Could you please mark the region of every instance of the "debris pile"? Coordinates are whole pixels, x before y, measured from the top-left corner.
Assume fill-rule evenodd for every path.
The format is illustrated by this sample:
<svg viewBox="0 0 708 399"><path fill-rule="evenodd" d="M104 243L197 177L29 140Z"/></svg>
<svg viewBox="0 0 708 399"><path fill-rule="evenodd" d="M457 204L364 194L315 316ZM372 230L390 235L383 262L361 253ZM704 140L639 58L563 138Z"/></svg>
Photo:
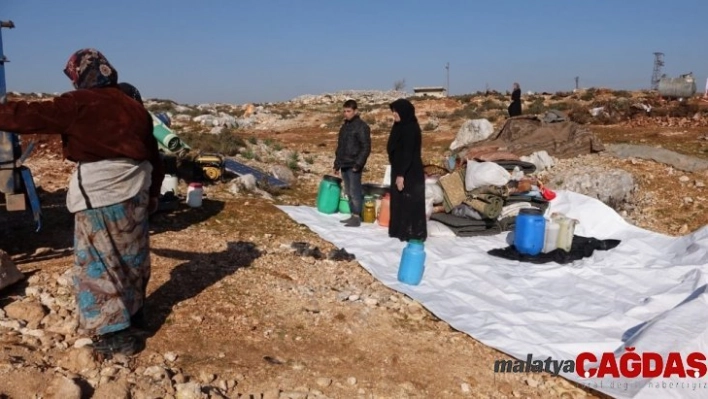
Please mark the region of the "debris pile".
<svg viewBox="0 0 708 399"><path fill-rule="evenodd" d="M287 102L288 104L299 105L341 104L349 99L355 99L359 105L372 105L388 103L400 98L405 98L410 95L405 92L392 90L390 91L366 90L349 90L333 93L314 95L309 94L299 96Z"/></svg>

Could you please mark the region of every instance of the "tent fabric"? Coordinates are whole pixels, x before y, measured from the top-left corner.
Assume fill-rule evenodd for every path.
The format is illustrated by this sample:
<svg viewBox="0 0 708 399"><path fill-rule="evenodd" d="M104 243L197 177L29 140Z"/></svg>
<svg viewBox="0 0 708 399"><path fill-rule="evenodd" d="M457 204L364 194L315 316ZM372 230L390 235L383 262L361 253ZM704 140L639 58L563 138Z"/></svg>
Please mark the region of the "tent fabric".
<svg viewBox="0 0 708 399"><path fill-rule="evenodd" d="M560 191L546 213L560 212L580 221L575 232L579 236L621 240L620 246L607 251L595 251L592 256L563 265L557 263L531 264L490 256L487 251L509 245L508 233L478 237L429 237L425 244L427 258L423 281L416 287L397 282L397 271L404 243L388 238L386 229L375 224L364 224L358 229L343 227L338 221L343 216L319 214L312 206L279 206L281 210L325 239L355 255L360 264L385 285L415 299L439 318L483 343L523 361L531 353L534 359L575 360L580 353L591 352L599 358L606 352L614 352L619 359L625 347L634 347L636 353L655 352L666 357L669 352L680 352L684 359L692 352L708 353L708 297L706 293L708 266L708 226L683 237L671 237L639 228L628 223L616 212L596 199L568 191ZM639 378L581 378L578 374L561 372L561 376L617 398L702 398L708 396L708 376L699 379L659 378L647 380ZM669 388L669 382L690 384L682 388Z"/></svg>

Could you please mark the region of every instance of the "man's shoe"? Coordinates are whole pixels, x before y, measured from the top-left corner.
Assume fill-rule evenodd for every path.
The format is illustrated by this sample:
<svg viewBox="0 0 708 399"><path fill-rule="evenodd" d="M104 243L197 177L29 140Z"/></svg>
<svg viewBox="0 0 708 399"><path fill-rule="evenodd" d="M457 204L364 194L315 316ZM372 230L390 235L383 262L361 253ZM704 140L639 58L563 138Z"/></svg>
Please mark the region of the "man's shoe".
<svg viewBox="0 0 708 399"><path fill-rule="evenodd" d="M355 216L349 216L351 217L341 220L340 219L340 223L348 223L352 221L354 217Z"/></svg>
<svg viewBox="0 0 708 399"><path fill-rule="evenodd" d="M345 225L345 227L359 227L361 223L359 217L355 216L353 216Z"/></svg>

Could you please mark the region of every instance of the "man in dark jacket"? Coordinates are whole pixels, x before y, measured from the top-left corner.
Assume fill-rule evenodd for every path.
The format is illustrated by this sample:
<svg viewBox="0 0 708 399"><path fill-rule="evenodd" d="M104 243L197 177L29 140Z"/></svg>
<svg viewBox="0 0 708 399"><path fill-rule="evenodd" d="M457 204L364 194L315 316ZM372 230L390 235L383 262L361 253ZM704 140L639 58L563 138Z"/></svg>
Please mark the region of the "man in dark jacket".
<svg viewBox="0 0 708 399"><path fill-rule="evenodd" d="M357 103L353 100L347 100L342 107L345 120L339 132L337 149L335 153L334 170L335 175L341 173L344 184L344 192L350 200L351 217L342 221L348 227L360 227L360 218L362 210L363 197L362 190L362 172L371 151L371 144L370 127L358 116Z"/></svg>

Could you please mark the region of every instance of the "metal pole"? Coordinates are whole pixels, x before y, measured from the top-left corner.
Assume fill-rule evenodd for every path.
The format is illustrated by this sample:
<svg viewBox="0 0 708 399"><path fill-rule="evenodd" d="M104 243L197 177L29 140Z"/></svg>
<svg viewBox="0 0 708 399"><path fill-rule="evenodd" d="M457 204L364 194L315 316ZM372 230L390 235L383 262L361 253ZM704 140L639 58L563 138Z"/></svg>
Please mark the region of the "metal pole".
<svg viewBox="0 0 708 399"><path fill-rule="evenodd" d="M449 77L449 62L447 62L446 65L447 84L446 93L447 91L447 96L450 96L450 92Z"/></svg>
<svg viewBox="0 0 708 399"><path fill-rule="evenodd" d="M13 194L19 190L19 177L15 170L14 162L20 155L20 150L19 141L15 134L0 131L0 193ZM0 103L4 104L7 100L6 95L5 63L9 61L4 54L2 42L2 28L6 28L11 29L15 27L13 21L0 21Z"/></svg>

